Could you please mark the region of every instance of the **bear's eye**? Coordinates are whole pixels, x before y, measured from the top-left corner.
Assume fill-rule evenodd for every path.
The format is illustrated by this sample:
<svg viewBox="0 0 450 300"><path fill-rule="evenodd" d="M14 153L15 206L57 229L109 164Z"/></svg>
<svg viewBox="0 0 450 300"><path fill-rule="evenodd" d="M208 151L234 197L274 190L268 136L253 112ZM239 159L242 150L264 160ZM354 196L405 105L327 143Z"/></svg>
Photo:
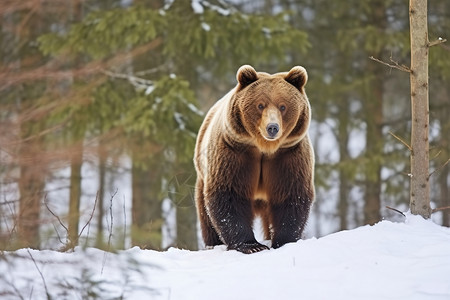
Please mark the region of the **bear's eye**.
<svg viewBox="0 0 450 300"><path fill-rule="evenodd" d="M280 111L282 111L282 112L286 110L286 106L285 105L281 105L280 107Z"/></svg>
<svg viewBox="0 0 450 300"><path fill-rule="evenodd" d="M258 107L258 109L263 110L264 109L264 105L263 104L259 104Z"/></svg>

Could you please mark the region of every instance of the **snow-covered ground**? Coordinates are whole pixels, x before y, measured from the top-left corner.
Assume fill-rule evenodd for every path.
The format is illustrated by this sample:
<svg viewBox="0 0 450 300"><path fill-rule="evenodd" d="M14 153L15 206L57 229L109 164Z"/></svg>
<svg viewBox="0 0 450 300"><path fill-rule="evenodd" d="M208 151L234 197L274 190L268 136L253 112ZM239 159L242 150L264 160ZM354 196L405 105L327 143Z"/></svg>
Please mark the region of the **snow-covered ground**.
<svg viewBox="0 0 450 300"><path fill-rule="evenodd" d="M24 249L0 255L0 299L47 299L46 290L51 299L215 299L409 299L450 299L450 230L415 216L408 215L404 223L384 221L372 226L365 226L353 230L340 232L317 239L313 238L286 245L279 249L246 255L233 251L225 251L225 247L217 247L211 250L189 251L172 248L165 252L159 252L134 248L116 253L107 253L97 249L77 249L72 253L61 253L49 250L41 251Z"/></svg>

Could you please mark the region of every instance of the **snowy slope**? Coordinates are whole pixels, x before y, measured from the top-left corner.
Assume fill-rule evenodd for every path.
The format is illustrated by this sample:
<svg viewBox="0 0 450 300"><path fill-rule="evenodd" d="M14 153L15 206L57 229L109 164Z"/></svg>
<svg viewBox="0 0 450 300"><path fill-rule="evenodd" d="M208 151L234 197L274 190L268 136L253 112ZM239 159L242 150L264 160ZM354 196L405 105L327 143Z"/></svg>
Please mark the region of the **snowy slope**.
<svg viewBox="0 0 450 300"><path fill-rule="evenodd" d="M220 247L211 250L191 251L171 249L165 253L134 248L114 254L94 249L78 249L73 253L63 253L22 249L0 258L0 299L45 299L45 285L51 299L252 299L450 299L450 229L441 227L420 217L408 216L404 224L384 221L374 226L365 226L354 230L335 233L319 239L310 239L287 245L279 249L246 255Z"/></svg>

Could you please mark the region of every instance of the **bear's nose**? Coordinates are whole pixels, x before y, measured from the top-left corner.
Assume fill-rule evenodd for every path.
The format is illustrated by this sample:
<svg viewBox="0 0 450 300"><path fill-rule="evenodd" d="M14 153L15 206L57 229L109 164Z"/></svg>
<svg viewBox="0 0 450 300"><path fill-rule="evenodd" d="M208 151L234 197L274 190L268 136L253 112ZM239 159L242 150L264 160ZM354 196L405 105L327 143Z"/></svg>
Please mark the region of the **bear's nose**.
<svg viewBox="0 0 450 300"><path fill-rule="evenodd" d="M266 128L266 130L268 134L271 138L274 138L277 134L279 131L279 125L276 123L269 123Z"/></svg>

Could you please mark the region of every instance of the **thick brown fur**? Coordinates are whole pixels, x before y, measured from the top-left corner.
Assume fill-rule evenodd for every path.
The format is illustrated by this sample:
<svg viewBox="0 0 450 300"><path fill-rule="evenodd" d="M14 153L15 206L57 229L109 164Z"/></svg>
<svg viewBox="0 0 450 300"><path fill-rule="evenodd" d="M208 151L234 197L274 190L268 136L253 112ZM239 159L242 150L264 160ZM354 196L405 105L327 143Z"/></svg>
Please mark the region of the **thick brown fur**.
<svg viewBox="0 0 450 300"><path fill-rule="evenodd" d="M256 241L252 228L253 220L256 215L261 216L266 239L272 239L272 247L277 248L289 242L294 242L300 239L314 198L314 153L307 133L311 117L311 109L304 87L307 81L307 73L303 67L294 67L288 72L270 75L262 72L256 72L252 66L244 65L237 72L237 86L215 104L207 114L198 134L194 160L197 173L196 193L195 197L202 233L206 246L226 244L229 249L235 249L244 253L257 252L268 248Z"/></svg>

